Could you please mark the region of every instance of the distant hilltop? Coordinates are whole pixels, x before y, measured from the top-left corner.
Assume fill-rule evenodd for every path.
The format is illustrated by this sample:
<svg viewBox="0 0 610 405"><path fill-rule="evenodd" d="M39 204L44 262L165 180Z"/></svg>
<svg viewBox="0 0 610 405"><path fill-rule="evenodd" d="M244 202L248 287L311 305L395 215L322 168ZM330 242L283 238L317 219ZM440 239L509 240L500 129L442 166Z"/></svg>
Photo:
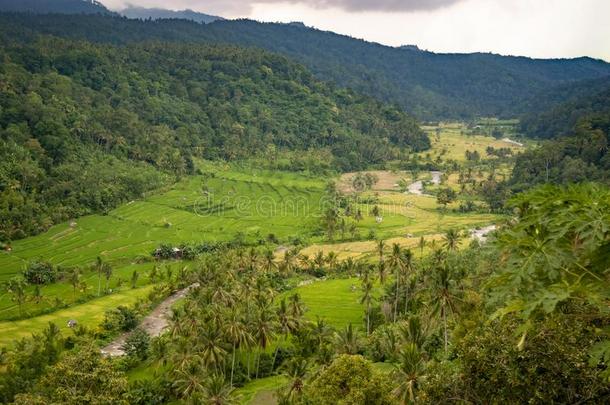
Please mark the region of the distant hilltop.
<svg viewBox="0 0 610 405"><path fill-rule="evenodd" d="M130 6L118 12L122 15L128 18L135 19L140 19L144 20L149 19L155 20L160 19L184 19L206 24L220 20L225 20L221 17L198 12L188 9L176 11L158 8L147 8Z"/></svg>
<svg viewBox="0 0 610 405"><path fill-rule="evenodd" d="M399 49L417 51L423 51L416 45L408 44L406 45L402 45L398 47Z"/></svg>

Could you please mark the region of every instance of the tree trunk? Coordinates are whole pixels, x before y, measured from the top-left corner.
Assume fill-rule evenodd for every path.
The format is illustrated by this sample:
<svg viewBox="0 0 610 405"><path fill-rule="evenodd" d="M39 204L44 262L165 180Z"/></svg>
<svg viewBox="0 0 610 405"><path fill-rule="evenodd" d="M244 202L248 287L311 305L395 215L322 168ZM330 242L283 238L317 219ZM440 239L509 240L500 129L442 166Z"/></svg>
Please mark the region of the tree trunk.
<svg viewBox="0 0 610 405"><path fill-rule="evenodd" d="M257 356L257 361L256 370L255 379L258 379L259 374L260 360L260 355L261 357L260 351L258 351Z"/></svg>
<svg viewBox="0 0 610 405"><path fill-rule="evenodd" d="M367 306L367 336L370 335L370 303L368 303Z"/></svg>
<svg viewBox="0 0 610 405"><path fill-rule="evenodd" d="M101 294L101 273L99 273L98 276L98 298Z"/></svg>
<svg viewBox="0 0 610 405"><path fill-rule="evenodd" d="M235 362L236 348L236 344L237 343L233 342L233 346L232 361L231 369L230 386L233 387L234 370Z"/></svg>
<svg viewBox="0 0 610 405"><path fill-rule="evenodd" d="M445 355L447 352L448 340L447 325L446 312L444 308L443 309L443 314L444 332L444 347Z"/></svg>

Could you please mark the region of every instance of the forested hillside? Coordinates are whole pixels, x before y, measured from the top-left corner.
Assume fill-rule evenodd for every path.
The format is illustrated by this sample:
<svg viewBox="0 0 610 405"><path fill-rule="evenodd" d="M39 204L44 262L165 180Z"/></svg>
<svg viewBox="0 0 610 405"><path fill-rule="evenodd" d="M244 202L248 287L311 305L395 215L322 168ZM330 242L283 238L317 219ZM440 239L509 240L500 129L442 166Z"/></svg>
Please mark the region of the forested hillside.
<svg viewBox="0 0 610 405"><path fill-rule="evenodd" d="M193 158L240 159L287 150L302 151L295 159L306 159L319 153L337 169L357 169L386 159L400 148L423 150L429 146L429 140L413 119L397 109L346 90L339 90L318 81L304 68L282 57L258 50L215 46L168 44L142 44L126 46L97 45L44 37L11 36L4 32L0 55L0 240L10 240L38 232L57 222L96 211L104 211L195 170Z"/></svg>
<svg viewBox="0 0 610 405"><path fill-rule="evenodd" d="M570 134L577 123L583 116L594 114L610 114L610 77L600 79L586 81L558 87L538 95L527 102L522 103L521 108L524 112L520 117L520 131L530 137L547 139Z"/></svg>
<svg viewBox="0 0 610 405"><path fill-rule="evenodd" d="M0 11L39 13L83 14L113 14L104 5L94 0L0 0Z"/></svg>
<svg viewBox="0 0 610 405"><path fill-rule="evenodd" d="M96 42L123 44L145 40L227 43L258 47L285 54L309 67L318 78L331 81L390 102L396 102L404 109L423 119L465 118L474 116L513 115L519 111L519 102L556 86L580 80L593 79L610 75L610 64L589 58L543 60L478 53L474 54L439 54L411 49L393 48L299 25L260 23L248 20L218 21L205 25L183 20L163 20L151 22L99 16L23 15L2 15L0 19L2 26L13 22L33 32L49 33L60 36L85 39Z"/></svg>

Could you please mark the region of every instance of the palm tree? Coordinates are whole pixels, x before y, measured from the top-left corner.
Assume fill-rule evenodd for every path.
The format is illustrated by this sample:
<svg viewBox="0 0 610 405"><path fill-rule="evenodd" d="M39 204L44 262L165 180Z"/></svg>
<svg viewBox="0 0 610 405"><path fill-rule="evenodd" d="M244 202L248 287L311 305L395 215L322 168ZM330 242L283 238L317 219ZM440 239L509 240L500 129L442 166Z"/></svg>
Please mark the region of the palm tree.
<svg viewBox="0 0 610 405"><path fill-rule="evenodd" d="M76 291L82 284L81 279L81 275L82 273L80 269L75 267L68 270L67 275L67 279L68 283L72 286L73 290L73 301L76 301Z"/></svg>
<svg viewBox="0 0 610 405"><path fill-rule="evenodd" d="M274 260L275 258L273 251L271 249L267 249L265 252L263 259L263 270L266 272L270 272L275 269L277 268L277 266Z"/></svg>
<svg viewBox="0 0 610 405"><path fill-rule="evenodd" d="M238 403L238 399L234 395L234 390L232 385L226 383L224 376L218 374L214 374L206 380L203 391L202 396L204 403L212 405L232 405Z"/></svg>
<svg viewBox="0 0 610 405"><path fill-rule="evenodd" d="M376 246L379 258L379 262L383 262L384 251L385 247L385 241L380 239L379 241L378 239Z"/></svg>
<svg viewBox="0 0 610 405"><path fill-rule="evenodd" d="M305 377L309 367L309 363L306 359L300 358L293 358L287 362L283 373L288 376L290 380L290 383L286 392L282 394L282 398L277 403L292 404L302 395Z"/></svg>
<svg viewBox="0 0 610 405"><path fill-rule="evenodd" d="M336 346L337 351L342 354L348 354L353 355L357 354L360 346L359 340L356 332L354 331L351 322L349 325L344 329L335 334L335 338Z"/></svg>
<svg viewBox="0 0 610 405"><path fill-rule="evenodd" d="M374 298L372 294L373 290L373 282L367 278L362 282L362 291L363 293L361 297L360 303L366 305L366 325L367 335L371 334L370 333L370 320L371 304Z"/></svg>
<svg viewBox="0 0 610 405"><path fill-rule="evenodd" d="M386 280L386 266L384 261L380 261L377 266L378 272L378 276L381 284L384 285Z"/></svg>
<svg viewBox="0 0 610 405"><path fill-rule="evenodd" d="M320 351L323 345L329 341L332 335L332 330L323 318L317 317L316 322L313 324L313 328L311 329L311 333L317 345L317 350Z"/></svg>
<svg viewBox="0 0 610 405"><path fill-rule="evenodd" d="M411 343L415 344L418 349L421 350L425 342L426 338L426 334L423 328L420 318L417 316L411 316L408 320L400 323L399 326L399 330L405 343Z"/></svg>
<svg viewBox="0 0 610 405"><path fill-rule="evenodd" d="M298 322L292 315L288 308L288 306L285 299L282 299L278 308L276 311L278 323L278 330L282 335L285 344L289 334L297 330L299 326ZM273 358L272 369L275 367L275 363L277 355L279 348L279 343L276 347Z"/></svg>
<svg viewBox="0 0 610 405"><path fill-rule="evenodd" d="M314 257L313 262L315 265L317 269L319 269L323 268L326 262L326 257L325 259L323 251L318 251L316 255Z"/></svg>
<svg viewBox="0 0 610 405"><path fill-rule="evenodd" d="M193 356L181 367L174 369L173 374L174 374L172 386L176 391L179 397L184 398L188 398L196 394L200 394L204 392L205 388L203 384L203 369L201 365L201 360L195 356Z"/></svg>
<svg viewBox="0 0 610 405"><path fill-rule="evenodd" d="M19 316L23 315L22 314L22 306L25 302L26 298L26 290L27 284L25 280L17 277L10 280L6 283L6 291L12 295L12 301L16 302L18 306Z"/></svg>
<svg viewBox="0 0 610 405"><path fill-rule="evenodd" d="M275 323L274 314L268 307L264 307L259 310L256 318L254 322L254 338L259 348L264 351L272 340L275 334ZM260 350L257 357L256 379L258 378L260 363Z"/></svg>
<svg viewBox="0 0 610 405"><path fill-rule="evenodd" d="M301 317L305 314L305 308L298 293L293 293L289 298L290 313L293 318L299 322Z"/></svg>
<svg viewBox="0 0 610 405"><path fill-rule="evenodd" d="M447 250L448 251L453 251L457 250L458 246L459 246L460 234L456 229L450 229L445 233L444 237L444 241L443 245Z"/></svg>
<svg viewBox="0 0 610 405"><path fill-rule="evenodd" d="M450 312L455 313L455 302L456 298L453 292L453 282L449 268L446 263L444 263L437 267L433 275L432 281L432 296L434 300L433 312L440 315L443 323L444 335L444 349L447 353L448 341L447 317Z"/></svg>
<svg viewBox="0 0 610 405"><path fill-rule="evenodd" d="M208 368L213 367L217 373L227 353L222 344L223 342L222 330L217 325L211 324L207 324L199 326L197 333L196 350L201 358L203 364Z"/></svg>
<svg viewBox="0 0 610 405"><path fill-rule="evenodd" d="M249 332L247 326L243 321L237 311L233 310L230 317L226 321L225 333L229 339L232 345L231 373L230 378L230 385L233 386L235 360L237 348L250 345L254 342Z"/></svg>
<svg viewBox="0 0 610 405"><path fill-rule="evenodd" d="M110 267L108 263L103 262L103 261L100 256L97 256L94 268L97 273L98 277L98 290L97 295L100 296L101 294L101 282L102 276L106 274L108 270L107 271L106 267Z"/></svg>
<svg viewBox="0 0 610 405"><path fill-rule="evenodd" d="M403 260L402 250L399 244L394 243L392 247L392 252L390 256L389 261L390 267L394 269L395 273L395 280L396 286L395 286L394 309L394 321L395 323L397 318L398 302L398 295L400 287L400 275L402 271L404 265Z"/></svg>
<svg viewBox="0 0 610 405"><path fill-rule="evenodd" d="M105 281L105 290L108 291L110 278L112 277L112 275L113 271L111 266L109 265L105 266L104 266L103 270Z"/></svg>
<svg viewBox="0 0 610 405"><path fill-rule="evenodd" d="M398 382L398 386L393 391L394 395L400 399L401 404L410 404L415 403L417 386L419 380L422 376L424 369L424 363L422 355L416 345L412 343L408 343L404 347L400 354L398 366L397 364L393 373L394 377Z"/></svg>
<svg viewBox="0 0 610 405"><path fill-rule="evenodd" d="M332 273L336 269L338 257L336 253L333 251L331 251L327 254L326 261L328 263L329 269Z"/></svg>
<svg viewBox="0 0 610 405"><path fill-rule="evenodd" d="M409 285L409 277L414 271L414 256L411 250L407 249L403 255L403 269L404 273L403 280L403 284L405 291L405 303L404 309L405 315L408 311Z"/></svg>
<svg viewBox="0 0 610 405"><path fill-rule="evenodd" d="M32 301L33 301L37 304L40 304L43 300L44 298L41 289L40 285L35 285L34 290L31 297Z"/></svg>
<svg viewBox="0 0 610 405"><path fill-rule="evenodd" d="M426 245L426 241L423 235L422 237L421 235L418 246L420 250L420 258L424 257L423 256L423 251Z"/></svg>

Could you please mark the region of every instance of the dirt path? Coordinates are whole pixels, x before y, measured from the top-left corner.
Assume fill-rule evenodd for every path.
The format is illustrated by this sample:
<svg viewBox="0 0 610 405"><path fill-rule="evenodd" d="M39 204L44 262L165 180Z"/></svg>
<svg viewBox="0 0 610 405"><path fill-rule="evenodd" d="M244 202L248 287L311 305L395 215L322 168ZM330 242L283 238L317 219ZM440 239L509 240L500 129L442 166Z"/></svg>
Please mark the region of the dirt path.
<svg viewBox="0 0 610 405"><path fill-rule="evenodd" d="M479 229L475 229L471 230L471 236L473 239L477 239L480 243L485 243L487 239L487 235L491 232L495 231L496 229L496 225L491 225Z"/></svg>
<svg viewBox="0 0 610 405"><path fill-rule="evenodd" d="M167 298L154 309L150 314L145 317L139 325L139 327L146 331L152 338L158 336L168 327L168 316L174 303L185 296L191 289L197 287L198 283L194 284L175 293ZM114 357L115 356L123 356L125 353L122 348L127 338L131 332L127 332L118 337L112 342L103 348L101 350L102 354Z"/></svg>
<svg viewBox="0 0 610 405"><path fill-rule="evenodd" d="M510 144L522 147L524 146L524 144L510 139L511 138L503 138L502 141L503 141Z"/></svg>
<svg viewBox="0 0 610 405"><path fill-rule="evenodd" d="M410 184L408 187L408 193L418 195L429 195L424 193L423 192L423 180L419 180ZM443 174L439 171L430 171L431 179L431 183L438 185L441 181L441 176Z"/></svg>

